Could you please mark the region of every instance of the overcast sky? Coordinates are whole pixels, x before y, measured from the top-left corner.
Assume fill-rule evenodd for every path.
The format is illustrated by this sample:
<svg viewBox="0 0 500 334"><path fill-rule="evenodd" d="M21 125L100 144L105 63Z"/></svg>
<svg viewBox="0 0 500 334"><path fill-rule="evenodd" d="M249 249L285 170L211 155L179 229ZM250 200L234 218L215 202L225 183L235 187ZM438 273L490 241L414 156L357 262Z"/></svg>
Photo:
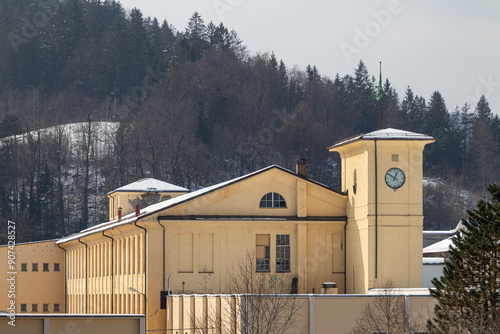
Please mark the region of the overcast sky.
<svg viewBox="0 0 500 334"><path fill-rule="evenodd" d="M303 70L308 64L316 65L321 75L333 78L337 75L353 74L360 59L364 61L371 75L378 76L380 61L384 79L388 78L402 99L407 86L411 87L414 93L429 99L433 91L438 90L444 97L450 112L467 102L474 107L482 93L486 96L494 113L500 114L500 1L432 0L361 0L357 1L319 0L300 1L280 0L186 0L181 1L161 0L119 0L126 9L139 8L145 16L157 17L161 22L164 18L178 30L184 31L190 18L196 10L206 22L222 23L227 27L236 31L251 54L272 52L290 68L297 66Z"/></svg>

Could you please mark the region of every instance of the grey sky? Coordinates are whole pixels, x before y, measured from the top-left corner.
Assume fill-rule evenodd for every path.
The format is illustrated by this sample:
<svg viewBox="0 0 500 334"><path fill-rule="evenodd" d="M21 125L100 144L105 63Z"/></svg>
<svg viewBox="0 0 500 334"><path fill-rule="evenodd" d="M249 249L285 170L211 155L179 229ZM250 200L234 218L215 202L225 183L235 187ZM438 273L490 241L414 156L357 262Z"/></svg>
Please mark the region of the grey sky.
<svg viewBox="0 0 500 334"><path fill-rule="evenodd" d="M432 0L361 0L357 1L317 0L302 1L278 0L186 0L182 1L158 0L120 0L126 9L139 8L145 16L155 16L161 20L165 19L177 29L183 31L193 13L198 11L206 23L212 21L216 23L223 22L225 26L236 31L252 54L272 52L289 67L297 66L303 70L308 64L316 65L321 75L333 78L337 73L341 75L352 74L361 58L372 75L378 76L378 65L381 60L383 77L389 79L402 99L406 87L410 86L414 93L429 99L433 91L438 90L443 94L449 110L453 111L456 105L462 106L466 101L474 107L482 93L486 96L494 113L500 114L500 1Z"/></svg>

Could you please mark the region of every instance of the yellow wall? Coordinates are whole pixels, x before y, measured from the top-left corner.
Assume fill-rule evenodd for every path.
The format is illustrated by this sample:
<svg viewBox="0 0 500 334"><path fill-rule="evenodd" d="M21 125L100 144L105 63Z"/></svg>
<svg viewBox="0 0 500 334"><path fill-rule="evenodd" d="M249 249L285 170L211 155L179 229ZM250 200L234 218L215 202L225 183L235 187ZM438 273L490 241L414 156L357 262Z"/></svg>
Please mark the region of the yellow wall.
<svg viewBox="0 0 500 334"><path fill-rule="evenodd" d="M43 313L43 305L48 303L48 313L53 313L55 304L59 305L59 312L64 312L65 308L64 251L57 247L53 241L47 241L16 245L14 249L15 255L15 270L9 270L7 261L10 249L6 246L0 246L0 268L2 284L0 284L0 310L6 311L10 304L10 300L15 300L15 309L16 313L21 313L21 304L26 304L28 314L32 312L32 305L36 304L38 309L37 313ZM6 284L7 279L15 275L15 297L9 299L10 284ZM27 271L21 271L21 264L26 263ZM33 271L33 263L38 264L38 271ZM59 264L59 271L54 271L54 264ZM44 263L48 265L48 271L44 271ZM13 275L10 272L18 273Z"/></svg>
<svg viewBox="0 0 500 334"><path fill-rule="evenodd" d="M165 310L160 309L160 291L167 290L166 275L170 275L170 290L176 293L226 293L227 274L248 254L256 255L256 234L270 234L271 275L286 276L290 286L293 277L298 277L300 293L320 292L323 282L337 282L340 292L344 292L344 231L345 221L307 220L312 216L344 216L346 196L277 169L271 169L265 172L142 219L136 224L147 229L146 245L144 245L144 231L132 224L122 226L100 233L92 234L60 245L68 250L68 312L89 313L147 313L147 330L161 329L165 326L166 318ZM290 238L290 273L276 273L276 234L288 234ZM259 208L260 199L268 192L279 192L287 202L287 208ZM258 216L304 217L300 220L259 219ZM210 219L180 219L173 216L210 216ZM144 296L128 289L130 286L146 295L147 307L144 306ZM255 219L243 218L237 220L237 216L251 216ZM144 246L148 258L144 264ZM165 257L165 273L162 265Z"/></svg>

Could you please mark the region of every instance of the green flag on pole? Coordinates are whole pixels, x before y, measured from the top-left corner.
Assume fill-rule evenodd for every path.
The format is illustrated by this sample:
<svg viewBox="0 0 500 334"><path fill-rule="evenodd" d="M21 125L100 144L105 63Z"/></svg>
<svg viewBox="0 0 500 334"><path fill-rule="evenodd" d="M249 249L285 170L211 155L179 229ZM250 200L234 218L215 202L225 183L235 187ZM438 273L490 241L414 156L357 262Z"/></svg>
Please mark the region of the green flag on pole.
<svg viewBox="0 0 500 334"><path fill-rule="evenodd" d="M382 80L381 67L380 69L380 73L378 89L376 97L377 102L378 101L380 101L382 97Z"/></svg>

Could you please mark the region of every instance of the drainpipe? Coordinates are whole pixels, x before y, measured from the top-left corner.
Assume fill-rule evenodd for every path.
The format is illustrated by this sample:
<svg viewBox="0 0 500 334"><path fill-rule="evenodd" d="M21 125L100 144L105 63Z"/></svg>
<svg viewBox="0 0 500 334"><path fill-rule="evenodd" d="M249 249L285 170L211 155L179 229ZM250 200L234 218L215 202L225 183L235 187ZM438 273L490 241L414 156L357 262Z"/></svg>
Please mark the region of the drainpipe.
<svg viewBox="0 0 500 334"><path fill-rule="evenodd" d="M377 151L377 141L378 140L374 139L375 149L375 288L378 288L378 172Z"/></svg>
<svg viewBox="0 0 500 334"><path fill-rule="evenodd" d="M166 262L165 255L165 246L166 248L165 241L165 226L160 223L160 219L157 220L157 221L160 226L162 227L163 231L163 291L165 291L165 277L166 265L165 260Z"/></svg>
<svg viewBox="0 0 500 334"><path fill-rule="evenodd" d="M114 253L113 255L114 249L114 239L110 236L105 235L104 232L106 231L102 231L102 235L107 238L111 239L111 269L110 273L111 281L111 312L113 315L114 311Z"/></svg>
<svg viewBox="0 0 500 334"><path fill-rule="evenodd" d="M87 300L88 290L88 277L87 273L88 269L88 245L80 240L80 238L76 239L82 244L85 245L85 311L88 315L88 304Z"/></svg>
<svg viewBox="0 0 500 334"><path fill-rule="evenodd" d="M138 228L144 230L144 295L145 315L147 319L147 299L146 295L147 281L146 283L147 275L147 263L146 259L147 259L146 253L147 249L146 247L147 243L147 229L144 227L136 225L140 218L139 218L134 221L134 225ZM147 320L146 322L146 328L147 326Z"/></svg>
<svg viewBox="0 0 500 334"><path fill-rule="evenodd" d="M67 313L67 276L66 278L67 272L66 268L67 264L67 250L63 248L58 244L57 243L58 248L62 249L64 252L64 276L65 300L65 313Z"/></svg>
<svg viewBox="0 0 500 334"><path fill-rule="evenodd" d="M346 280L347 272L347 266L346 261L347 247L346 246L347 242L346 235L347 219L344 225L344 250L343 248L344 254L344 294L348 293L347 292L347 278Z"/></svg>

